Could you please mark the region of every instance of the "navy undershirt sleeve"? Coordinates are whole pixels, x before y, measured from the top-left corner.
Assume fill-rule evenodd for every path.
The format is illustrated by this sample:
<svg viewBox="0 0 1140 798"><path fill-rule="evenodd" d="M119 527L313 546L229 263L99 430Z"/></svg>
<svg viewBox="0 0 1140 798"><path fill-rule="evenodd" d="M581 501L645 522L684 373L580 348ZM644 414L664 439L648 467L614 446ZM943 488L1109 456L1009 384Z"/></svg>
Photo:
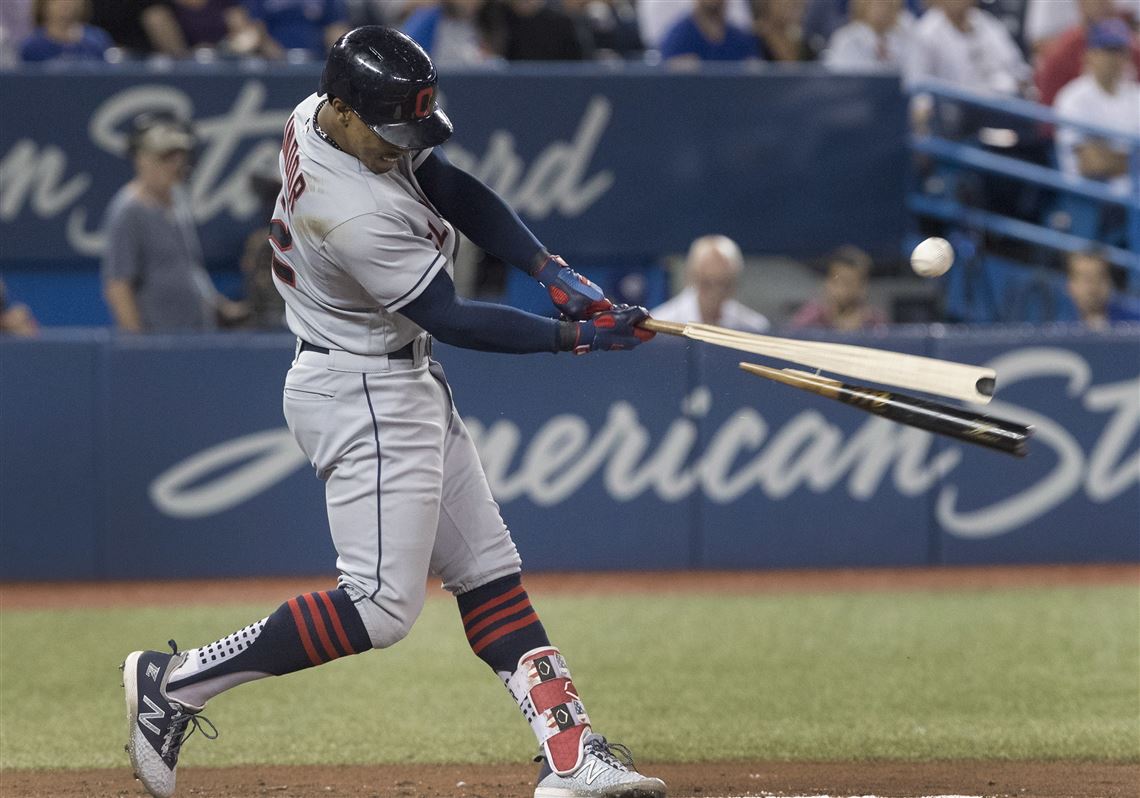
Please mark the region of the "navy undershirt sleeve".
<svg viewBox="0 0 1140 798"><path fill-rule="evenodd" d="M401 313L424 329L439 341L463 348L506 353L558 352L572 348L576 332L573 324L531 314L508 306L466 299L457 295L451 277L444 271L440 271L419 296L400 309Z"/></svg>
<svg viewBox="0 0 1140 798"><path fill-rule="evenodd" d="M529 273L536 263L536 257L546 250L510 206L495 192L475 177L450 163L439 148L435 148L415 171L416 178L428 198L441 214L479 247L517 268Z"/></svg>

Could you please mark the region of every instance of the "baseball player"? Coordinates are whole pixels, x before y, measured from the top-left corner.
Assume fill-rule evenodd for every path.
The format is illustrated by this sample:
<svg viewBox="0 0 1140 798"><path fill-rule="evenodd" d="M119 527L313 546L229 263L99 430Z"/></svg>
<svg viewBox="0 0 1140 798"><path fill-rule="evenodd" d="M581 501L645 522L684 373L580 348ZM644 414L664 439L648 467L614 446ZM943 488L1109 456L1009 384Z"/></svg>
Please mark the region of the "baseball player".
<svg viewBox="0 0 1140 798"><path fill-rule="evenodd" d="M545 249L501 198L475 178L452 165L438 148L452 134L452 124L436 103L437 72L425 52L406 35L370 25L347 33L332 47L318 92L299 103L286 124L280 161L283 184L271 225L274 278L299 344L284 386L284 417L326 488L327 508L339 572L338 588L292 598L267 617L208 645L181 652L136 651L122 665L131 732L128 748L137 777L154 797L173 794L178 753L189 731L217 734L200 713L211 698L244 682L320 665L335 658L393 645L407 634L422 609L429 573L455 595L470 647L505 683L538 738L542 762L535 797L588 796L662 798L666 785L635 771L628 751L594 732L564 657L550 641L521 583L519 555L500 514L439 363L431 358L431 339L471 349L515 353L632 349L653 335L637 326L648 315L642 307L614 307L598 288ZM526 270L546 287L563 321L457 297L451 277L459 231L508 263Z"/></svg>

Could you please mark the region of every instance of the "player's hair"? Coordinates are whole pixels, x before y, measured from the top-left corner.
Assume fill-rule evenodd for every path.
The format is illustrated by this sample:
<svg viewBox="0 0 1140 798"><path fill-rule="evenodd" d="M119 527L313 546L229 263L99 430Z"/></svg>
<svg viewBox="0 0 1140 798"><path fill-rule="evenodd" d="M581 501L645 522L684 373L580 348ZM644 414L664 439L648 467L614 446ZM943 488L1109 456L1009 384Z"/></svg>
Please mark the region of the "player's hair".
<svg viewBox="0 0 1140 798"><path fill-rule="evenodd" d="M43 27L46 21L46 8L50 0L34 0L32 11L33 24L37 27ZM90 0L82 0L82 9L79 21L86 22L91 19L92 12Z"/></svg>

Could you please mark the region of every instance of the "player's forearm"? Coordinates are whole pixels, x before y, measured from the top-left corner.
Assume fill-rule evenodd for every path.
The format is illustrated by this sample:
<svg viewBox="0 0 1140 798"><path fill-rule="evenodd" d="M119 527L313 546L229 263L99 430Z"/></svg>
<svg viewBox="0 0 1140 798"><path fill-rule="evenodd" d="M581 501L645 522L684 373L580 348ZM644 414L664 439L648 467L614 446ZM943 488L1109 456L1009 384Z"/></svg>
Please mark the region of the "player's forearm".
<svg viewBox="0 0 1140 798"><path fill-rule="evenodd" d="M438 148L432 152L416 172L417 179L430 200L442 214L476 245L515 267L527 272L533 268L537 255L545 249L511 207L497 193L473 176L451 164Z"/></svg>
<svg viewBox="0 0 1140 798"><path fill-rule="evenodd" d="M455 294L454 286L447 274L441 272L420 296L399 311L441 342L468 349L518 354L565 351L573 348L576 336L572 324L524 312L509 306L464 299Z"/></svg>

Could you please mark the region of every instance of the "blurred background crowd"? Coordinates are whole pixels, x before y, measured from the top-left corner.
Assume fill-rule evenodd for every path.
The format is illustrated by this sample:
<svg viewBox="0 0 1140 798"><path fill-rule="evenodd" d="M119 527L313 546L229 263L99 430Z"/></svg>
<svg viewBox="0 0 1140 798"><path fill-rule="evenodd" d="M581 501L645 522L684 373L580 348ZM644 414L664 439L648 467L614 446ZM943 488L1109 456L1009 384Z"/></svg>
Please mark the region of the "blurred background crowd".
<svg viewBox="0 0 1140 798"><path fill-rule="evenodd" d="M932 210L916 227L914 236L945 235L956 245L960 269L984 255L1052 272L1063 284L1075 317L1094 327L1140 318L1140 267L1136 266L1140 119L1140 0L1 0L0 5L0 64L10 68L37 61L97 64L249 61L318 64L335 38L358 24L398 26L422 44L441 69L510 69L513 61L597 61L697 73L707 61L753 62L759 70L796 69L894 73L911 96L909 122L913 135L968 148L947 161L919 147L910 166L919 189L932 199L947 198L1005 221L971 227ZM124 189L106 209L102 278L105 302L121 330L280 328L282 309L271 282L265 231L278 180L271 169L254 176L250 189L263 203L263 216L234 261L242 276L241 289L222 295L204 270L193 217L179 186L194 163L194 120L144 116L135 121ZM695 230L689 253L660 253L666 296L625 286L627 298L652 305L663 319L696 320L755 330L776 326L860 329L905 321L1001 321L1010 318L997 311L987 318L952 309L930 285L915 289L923 302L909 305L890 292L909 279L904 252L877 263L854 241L794 270L773 253L748 253L715 230ZM502 264L474 251L465 291L495 300L507 296ZM35 312L1 293L0 330L35 335ZM1046 189L1068 180L1095 184L1086 196L1060 196ZM921 91L931 81L945 82L983 102ZM1029 244L1018 223L1044 229L1046 247ZM193 307L170 308L171 297L193 297ZM962 168L967 154L980 169ZM1045 310L1042 321L1065 317ZM139 241L164 242L147 250ZM129 201L141 192L150 202ZM1056 118L1085 124L1067 127Z"/></svg>

